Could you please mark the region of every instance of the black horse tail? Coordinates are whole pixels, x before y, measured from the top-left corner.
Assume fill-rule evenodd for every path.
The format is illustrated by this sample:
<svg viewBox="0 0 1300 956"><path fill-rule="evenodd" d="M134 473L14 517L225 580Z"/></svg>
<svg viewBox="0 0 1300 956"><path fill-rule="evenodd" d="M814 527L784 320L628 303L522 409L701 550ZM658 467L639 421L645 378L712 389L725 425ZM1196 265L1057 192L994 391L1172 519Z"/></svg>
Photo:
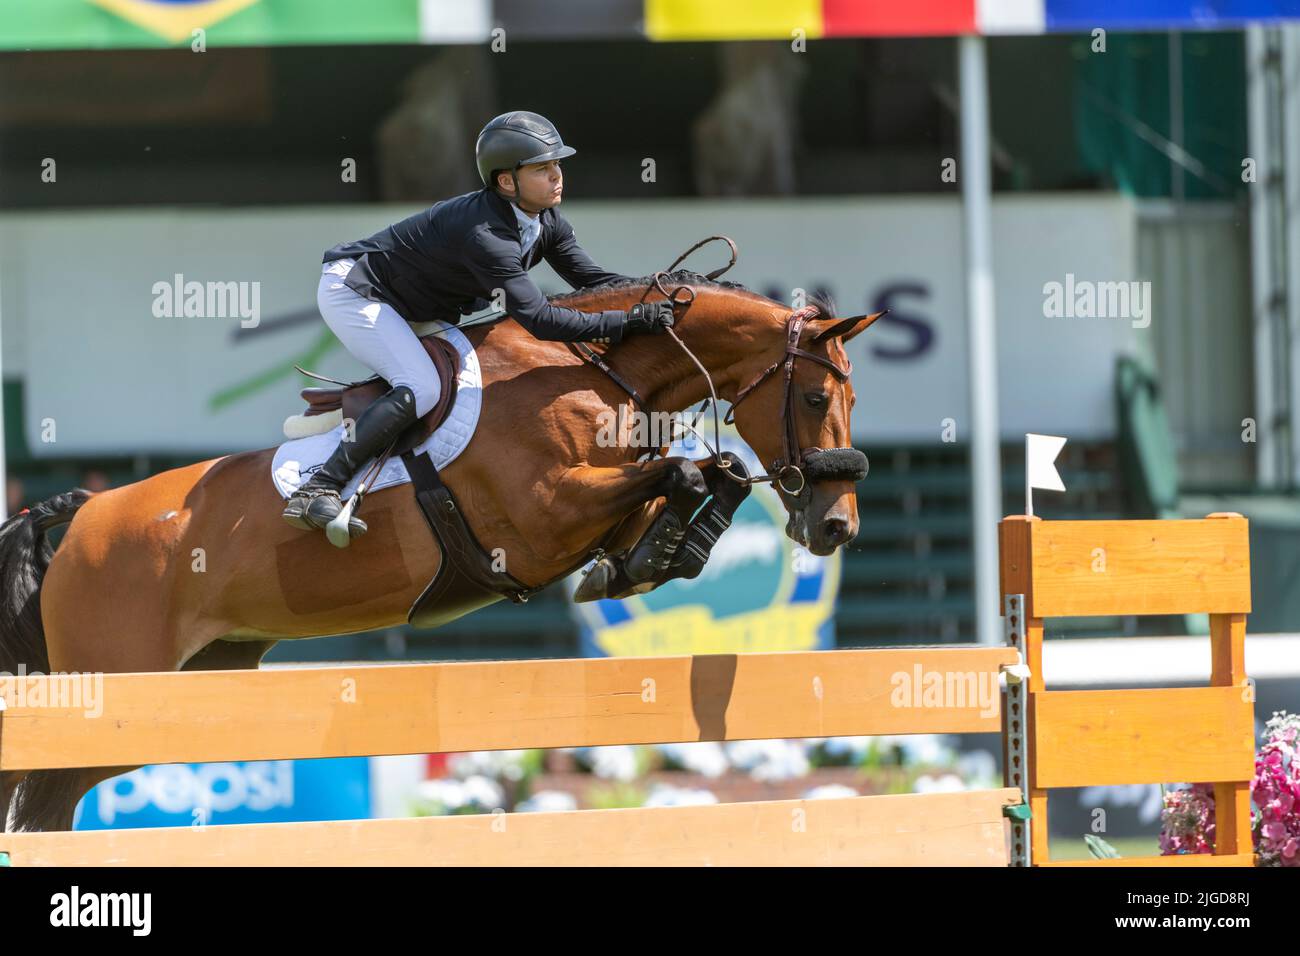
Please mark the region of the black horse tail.
<svg viewBox="0 0 1300 956"><path fill-rule="evenodd" d="M47 536L50 530L70 522L92 493L82 489L75 489L52 497L16 514L0 525L0 672L16 674L20 665L25 665L27 672L49 673L49 662L40 608L40 591L47 568L54 552L54 546Z"/></svg>
<svg viewBox="0 0 1300 956"><path fill-rule="evenodd" d="M11 517L0 526L0 671L13 675L23 666L26 673L49 673L49 659L40 607L40 590L55 549L47 534L53 529L70 522L92 494L82 489L76 489L50 498ZM6 831L12 805L12 823L15 830L70 829L77 796L75 770L0 772L0 831Z"/></svg>

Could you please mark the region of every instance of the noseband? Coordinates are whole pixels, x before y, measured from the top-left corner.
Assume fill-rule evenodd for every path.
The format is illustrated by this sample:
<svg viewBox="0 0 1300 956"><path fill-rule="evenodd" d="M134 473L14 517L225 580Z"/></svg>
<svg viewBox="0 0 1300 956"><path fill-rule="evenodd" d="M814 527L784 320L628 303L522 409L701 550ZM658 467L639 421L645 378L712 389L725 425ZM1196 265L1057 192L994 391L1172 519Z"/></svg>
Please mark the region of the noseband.
<svg viewBox="0 0 1300 956"><path fill-rule="evenodd" d="M728 424L733 423L736 407L770 376L781 370L783 382L782 425L783 454L769 465L770 474L752 480L770 480L783 492L793 498L803 498L811 483L838 480L861 481L869 470L866 455L853 448L822 449L817 447L801 448L796 432L796 400L793 378L795 362L799 357L810 360L828 368L840 383L846 381L852 371L852 362L842 369L830 359L800 348L798 344L806 322L820 312L816 306L806 306L792 313L787 320L785 352L783 356L759 373L739 391L724 420ZM793 488L787 487L786 480L791 475L798 476L798 485Z"/></svg>

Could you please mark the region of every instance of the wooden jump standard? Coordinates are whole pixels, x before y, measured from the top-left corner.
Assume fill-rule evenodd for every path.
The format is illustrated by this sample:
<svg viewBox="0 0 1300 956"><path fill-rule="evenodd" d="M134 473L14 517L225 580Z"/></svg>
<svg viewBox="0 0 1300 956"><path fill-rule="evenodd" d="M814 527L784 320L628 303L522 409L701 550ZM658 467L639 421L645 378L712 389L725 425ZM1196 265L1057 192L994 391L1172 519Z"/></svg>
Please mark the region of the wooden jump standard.
<svg viewBox="0 0 1300 956"><path fill-rule="evenodd" d="M0 770L682 742L920 733L1002 733L1008 758L1006 788L987 791L702 806L376 820L0 835L0 863L19 865L873 865L1051 865L1046 838L1047 789L1116 783L1214 782L1218 801L1218 855L1088 862L1127 865L1250 865L1249 784L1254 768L1253 704L1243 667L1244 616L1250 609L1247 522L1236 514L1194 521L1052 522L1014 517L1001 523L1001 572L1009 645L674 657L363 666L263 671L103 675L96 701L68 697L81 683L76 677L31 677L0 684ZM1195 689L1064 692L1043 689L1041 644L1047 616L1210 613L1213 686ZM997 687L1005 670L1005 703Z"/></svg>

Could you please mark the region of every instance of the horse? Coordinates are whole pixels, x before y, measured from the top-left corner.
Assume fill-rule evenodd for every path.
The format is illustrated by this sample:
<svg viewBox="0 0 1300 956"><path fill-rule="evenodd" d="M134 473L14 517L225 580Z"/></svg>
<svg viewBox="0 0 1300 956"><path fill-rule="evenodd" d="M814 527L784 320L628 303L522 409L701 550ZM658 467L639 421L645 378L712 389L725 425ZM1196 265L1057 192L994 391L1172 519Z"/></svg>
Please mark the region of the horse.
<svg viewBox="0 0 1300 956"><path fill-rule="evenodd" d="M398 626L444 559L409 487L391 487L370 494L363 505L370 532L341 551L321 535L288 528L270 474L274 448L202 461L96 494L74 489L32 506L0 524L0 670L11 672L134 672L255 668L275 642ZM482 547L505 557L510 575L526 584L548 581L581 565L607 536L606 553L628 552L668 509L689 516L723 474L725 459L642 458L641 449L597 441L600 419L629 398L614 378L568 343L538 340L509 318L465 332L480 358L484 387L481 418L471 442L441 473ZM679 315L671 334L635 336L603 349L603 364L654 409L683 410L711 395L732 403L739 435L779 472L756 480L775 480L788 515L786 534L816 554L827 555L857 535L856 481L864 474L814 473L809 466L822 449L852 450L849 423L854 399L844 346L878 316L836 317L825 300L797 310L738 285L682 271L611 282L555 298L574 308L595 313L669 296ZM0 817L18 830L70 829L76 801L97 783L134 767L5 772L0 778ZM67 525L56 550L48 533Z"/></svg>

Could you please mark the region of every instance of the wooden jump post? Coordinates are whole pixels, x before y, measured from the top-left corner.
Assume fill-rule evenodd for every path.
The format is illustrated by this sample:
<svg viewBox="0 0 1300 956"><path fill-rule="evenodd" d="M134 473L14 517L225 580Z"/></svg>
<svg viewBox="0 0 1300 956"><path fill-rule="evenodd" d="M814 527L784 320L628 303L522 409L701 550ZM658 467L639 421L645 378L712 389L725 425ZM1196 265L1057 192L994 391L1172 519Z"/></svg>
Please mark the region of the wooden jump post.
<svg viewBox="0 0 1300 956"><path fill-rule="evenodd" d="M0 770L682 742L917 733L1004 733L1008 786L991 791L766 802L689 807L0 835L0 862L12 865L956 865L1051 865L1046 840L1047 788L1115 783L1214 782L1217 796L1219 855L1093 862L1152 865L1250 865L1249 782L1253 773L1253 707L1242 664L1244 616L1249 610L1249 569L1245 519L1217 516L1203 521L1055 522L1010 518L1001 523L1001 570L1010 644L1005 647L959 646L739 655L399 665L103 676L97 703L57 697L74 689L75 677L30 677L0 685ZM1041 643L1045 616L1211 613L1214 686L1199 689L1062 692L1043 688Z"/></svg>
<svg viewBox="0 0 1300 956"><path fill-rule="evenodd" d="M1253 865L1250 825L1250 783L1254 775L1254 689L1246 677L1244 659L1245 618L1251 609L1248 522L1238 513L1217 513L1200 520L1105 521L1047 521L1015 515L999 523L1000 582L1009 643L1021 651L1030 676L1026 683L1008 685L1006 748L1022 743L1028 776L1010 763L1008 781L1022 788L1032 812L1030 858L1035 865L1052 865L1047 840L1048 789L1100 785L1187 782L1214 783L1216 810L1216 855L1080 861L1087 865ZM1211 685L1203 688L1084 691L1047 691L1041 662L1045 619L1055 617L1201 614L1210 615ZM1025 717L1023 738L1013 719ZM1024 840L1024 826L1016 825L1016 838Z"/></svg>

